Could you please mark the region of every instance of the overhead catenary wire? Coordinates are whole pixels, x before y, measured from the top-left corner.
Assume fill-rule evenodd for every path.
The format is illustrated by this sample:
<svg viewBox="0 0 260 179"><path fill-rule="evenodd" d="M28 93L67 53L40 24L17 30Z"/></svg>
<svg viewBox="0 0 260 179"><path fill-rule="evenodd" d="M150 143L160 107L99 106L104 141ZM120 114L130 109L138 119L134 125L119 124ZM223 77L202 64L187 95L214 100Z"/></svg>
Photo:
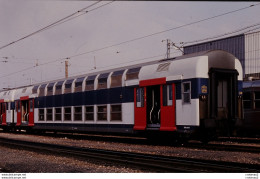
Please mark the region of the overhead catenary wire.
<svg viewBox="0 0 260 179"><path fill-rule="evenodd" d="M36 31L29 34L18 39L7 44L0 47L0 50L5 48L16 43L32 36L48 29L53 27L57 25L65 22L74 18L71 17L75 16L75 15L83 12L83 14L84 14L89 11L84 11L87 9L101 2L103 0L98 0L100 1L95 2L90 5L88 5L88 6L81 9L76 12L73 13L63 18L48 25ZM78 17L77 15L76 17Z"/></svg>
<svg viewBox="0 0 260 179"><path fill-rule="evenodd" d="M258 3L246 7L234 10L224 13L210 17L192 22L179 26L168 29L150 34L125 41L111 45L110 45L96 49L81 53L77 54L67 57L60 58L46 62L47 63L44 63L40 64L36 67L41 66L46 65L57 62L57 61L61 61L69 58L70 59L81 56L87 54L99 51L113 47L125 44L143 39L160 34L178 29L192 25L203 22L209 20L226 15L240 11L253 7L260 5L260 3ZM1 78L15 74L32 69L37 66L34 66L34 67L30 67L16 72L1 76L0 77Z"/></svg>
<svg viewBox="0 0 260 179"><path fill-rule="evenodd" d="M180 42L180 44L185 44L183 45L189 44L201 42L210 40L224 37L235 33L240 33L238 32L243 33L241 32L245 33L259 29L260 29L260 23L257 23L255 24L241 28L230 32L214 36L210 37L209 37L202 39L191 41L184 42ZM247 29L252 28L254 27L256 28L245 31Z"/></svg>

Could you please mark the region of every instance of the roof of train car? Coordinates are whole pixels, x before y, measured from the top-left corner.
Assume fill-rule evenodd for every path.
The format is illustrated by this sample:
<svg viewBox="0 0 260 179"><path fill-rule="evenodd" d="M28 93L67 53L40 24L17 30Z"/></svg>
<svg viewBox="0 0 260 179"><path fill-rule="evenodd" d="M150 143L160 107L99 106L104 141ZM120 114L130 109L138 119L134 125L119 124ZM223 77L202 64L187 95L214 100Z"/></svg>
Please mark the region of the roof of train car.
<svg viewBox="0 0 260 179"><path fill-rule="evenodd" d="M26 87L33 86L37 86L42 84L46 84L54 82L61 81L69 80L84 77L89 76L106 73L114 71L117 71L126 69L130 69L144 66L149 65L155 64L157 63L161 63L169 61L181 60L183 59L195 57L200 56L208 56L213 52L214 55L214 52L225 52L229 54L233 57L235 58L233 55L228 52L221 50L206 50L208 51L203 51L180 56L167 59L153 60L155 61L146 62L125 66L123 66L115 68L109 68L102 70L97 69L92 71L92 72L81 75L73 76L68 78L54 79L56 80L47 81L39 83L31 84L33 85L22 86L15 88L11 88L14 89L24 88ZM1 90L0 92L3 91L7 91L12 89L5 89L6 90Z"/></svg>

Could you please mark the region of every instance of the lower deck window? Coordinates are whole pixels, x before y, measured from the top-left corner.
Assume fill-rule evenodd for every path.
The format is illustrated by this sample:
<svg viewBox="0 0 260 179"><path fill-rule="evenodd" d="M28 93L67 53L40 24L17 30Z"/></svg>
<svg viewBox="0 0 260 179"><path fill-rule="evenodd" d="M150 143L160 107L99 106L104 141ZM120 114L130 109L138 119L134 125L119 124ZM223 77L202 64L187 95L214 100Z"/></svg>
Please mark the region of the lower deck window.
<svg viewBox="0 0 260 179"><path fill-rule="evenodd" d="M55 121L61 121L62 119L62 112L61 108L55 108Z"/></svg>
<svg viewBox="0 0 260 179"><path fill-rule="evenodd" d="M74 107L74 121L81 121L82 119L82 107L81 106L79 107Z"/></svg>
<svg viewBox="0 0 260 179"><path fill-rule="evenodd" d="M52 121L52 116L53 110L54 109L50 108L48 109L47 110L47 119L45 120L49 121Z"/></svg>
<svg viewBox="0 0 260 179"><path fill-rule="evenodd" d="M66 121L70 121L71 119L71 107L65 107L64 110L64 120Z"/></svg>
<svg viewBox="0 0 260 179"><path fill-rule="evenodd" d="M122 109L121 105L111 105L111 121L122 121Z"/></svg>
<svg viewBox="0 0 260 179"><path fill-rule="evenodd" d="M85 109L85 120L88 121L94 121L94 106L86 106Z"/></svg>
<svg viewBox="0 0 260 179"><path fill-rule="evenodd" d="M107 106L105 105L103 106L98 106L98 120L101 121L106 121L107 119Z"/></svg>
<svg viewBox="0 0 260 179"><path fill-rule="evenodd" d="M39 109L39 121L44 121L44 109Z"/></svg>
<svg viewBox="0 0 260 179"><path fill-rule="evenodd" d="M249 92L245 92L243 95L243 105L245 109L251 109L251 93Z"/></svg>

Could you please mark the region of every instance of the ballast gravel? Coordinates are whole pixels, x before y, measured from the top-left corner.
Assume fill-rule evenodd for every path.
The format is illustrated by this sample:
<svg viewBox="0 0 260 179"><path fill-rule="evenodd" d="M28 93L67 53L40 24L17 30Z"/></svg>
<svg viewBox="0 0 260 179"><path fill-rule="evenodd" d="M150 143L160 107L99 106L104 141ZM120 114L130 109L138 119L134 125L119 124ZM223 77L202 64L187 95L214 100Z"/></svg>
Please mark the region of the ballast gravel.
<svg viewBox="0 0 260 179"><path fill-rule="evenodd" d="M69 139L66 137L61 138L57 137L16 133L4 133L0 131L0 137L47 143L80 147L91 148L131 152L143 153L161 155L178 157L189 158L195 158L220 161L238 162L239 163L260 164L260 159L259 154L242 152L219 151L215 151L200 149L195 149L180 147L157 145L147 145L130 143L116 142L105 140L88 140L88 138L84 139ZM142 173L148 171L144 171L127 168L120 166L112 166L105 163L94 163L87 161L78 160L73 158L41 154L24 150L20 150L7 148L0 145L0 172L37 173Z"/></svg>

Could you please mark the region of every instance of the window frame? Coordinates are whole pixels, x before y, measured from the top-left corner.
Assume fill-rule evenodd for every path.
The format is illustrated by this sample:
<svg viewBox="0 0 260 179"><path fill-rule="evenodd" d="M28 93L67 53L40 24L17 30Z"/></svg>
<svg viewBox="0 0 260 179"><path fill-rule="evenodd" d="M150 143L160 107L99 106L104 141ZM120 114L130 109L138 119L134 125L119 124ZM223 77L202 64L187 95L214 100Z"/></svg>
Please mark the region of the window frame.
<svg viewBox="0 0 260 179"><path fill-rule="evenodd" d="M110 109L110 121L122 121L122 104L111 104ZM116 106L120 106L120 110L116 111L113 111L113 107L115 107ZM119 119L115 119L112 117L116 114L120 114L120 115Z"/></svg>
<svg viewBox="0 0 260 179"><path fill-rule="evenodd" d="M97 106L97 121L108 121L108 116L107 112L108 108L107 105L101 105ZM99 109L104 108L104 110L102 111Z"/></svg>
<svg viewBox="0 0 260 179"><path fill-rule="evenodd" d="M82 106L74 106L74 115L73 113L74 117L74 121L82 121L82 111L83 113L82 108ZM81 109L80 112L77 112L76 108L77 108ZM78 120L76 117L76 115L79 115L80 117Z"/></svg>
<svg viewBox="0 0 260 179"><path fill-rule="evenodd" d="M191 81L184 81L186 82L182 82L182 103L185 104L191 104ZM189 91L183 91L185 90L185 86L183 86L187 84L189 84ZM186 99L188 98L184 97L187 95L189 100L187 102Z"/></svg>
<svg viewBox="0 0 260 179"><path fill-rule="evenodd" d="M85 112L84 113L85 117L85 121L94 121L94 117L95 119L94 114L94 106L88 105L86 106L84 106ZM87 108L92 108L93 110L92 111L88 111ZM93 116L92 119L91 119L86 116L88 116L91 115Z"/></svg>

